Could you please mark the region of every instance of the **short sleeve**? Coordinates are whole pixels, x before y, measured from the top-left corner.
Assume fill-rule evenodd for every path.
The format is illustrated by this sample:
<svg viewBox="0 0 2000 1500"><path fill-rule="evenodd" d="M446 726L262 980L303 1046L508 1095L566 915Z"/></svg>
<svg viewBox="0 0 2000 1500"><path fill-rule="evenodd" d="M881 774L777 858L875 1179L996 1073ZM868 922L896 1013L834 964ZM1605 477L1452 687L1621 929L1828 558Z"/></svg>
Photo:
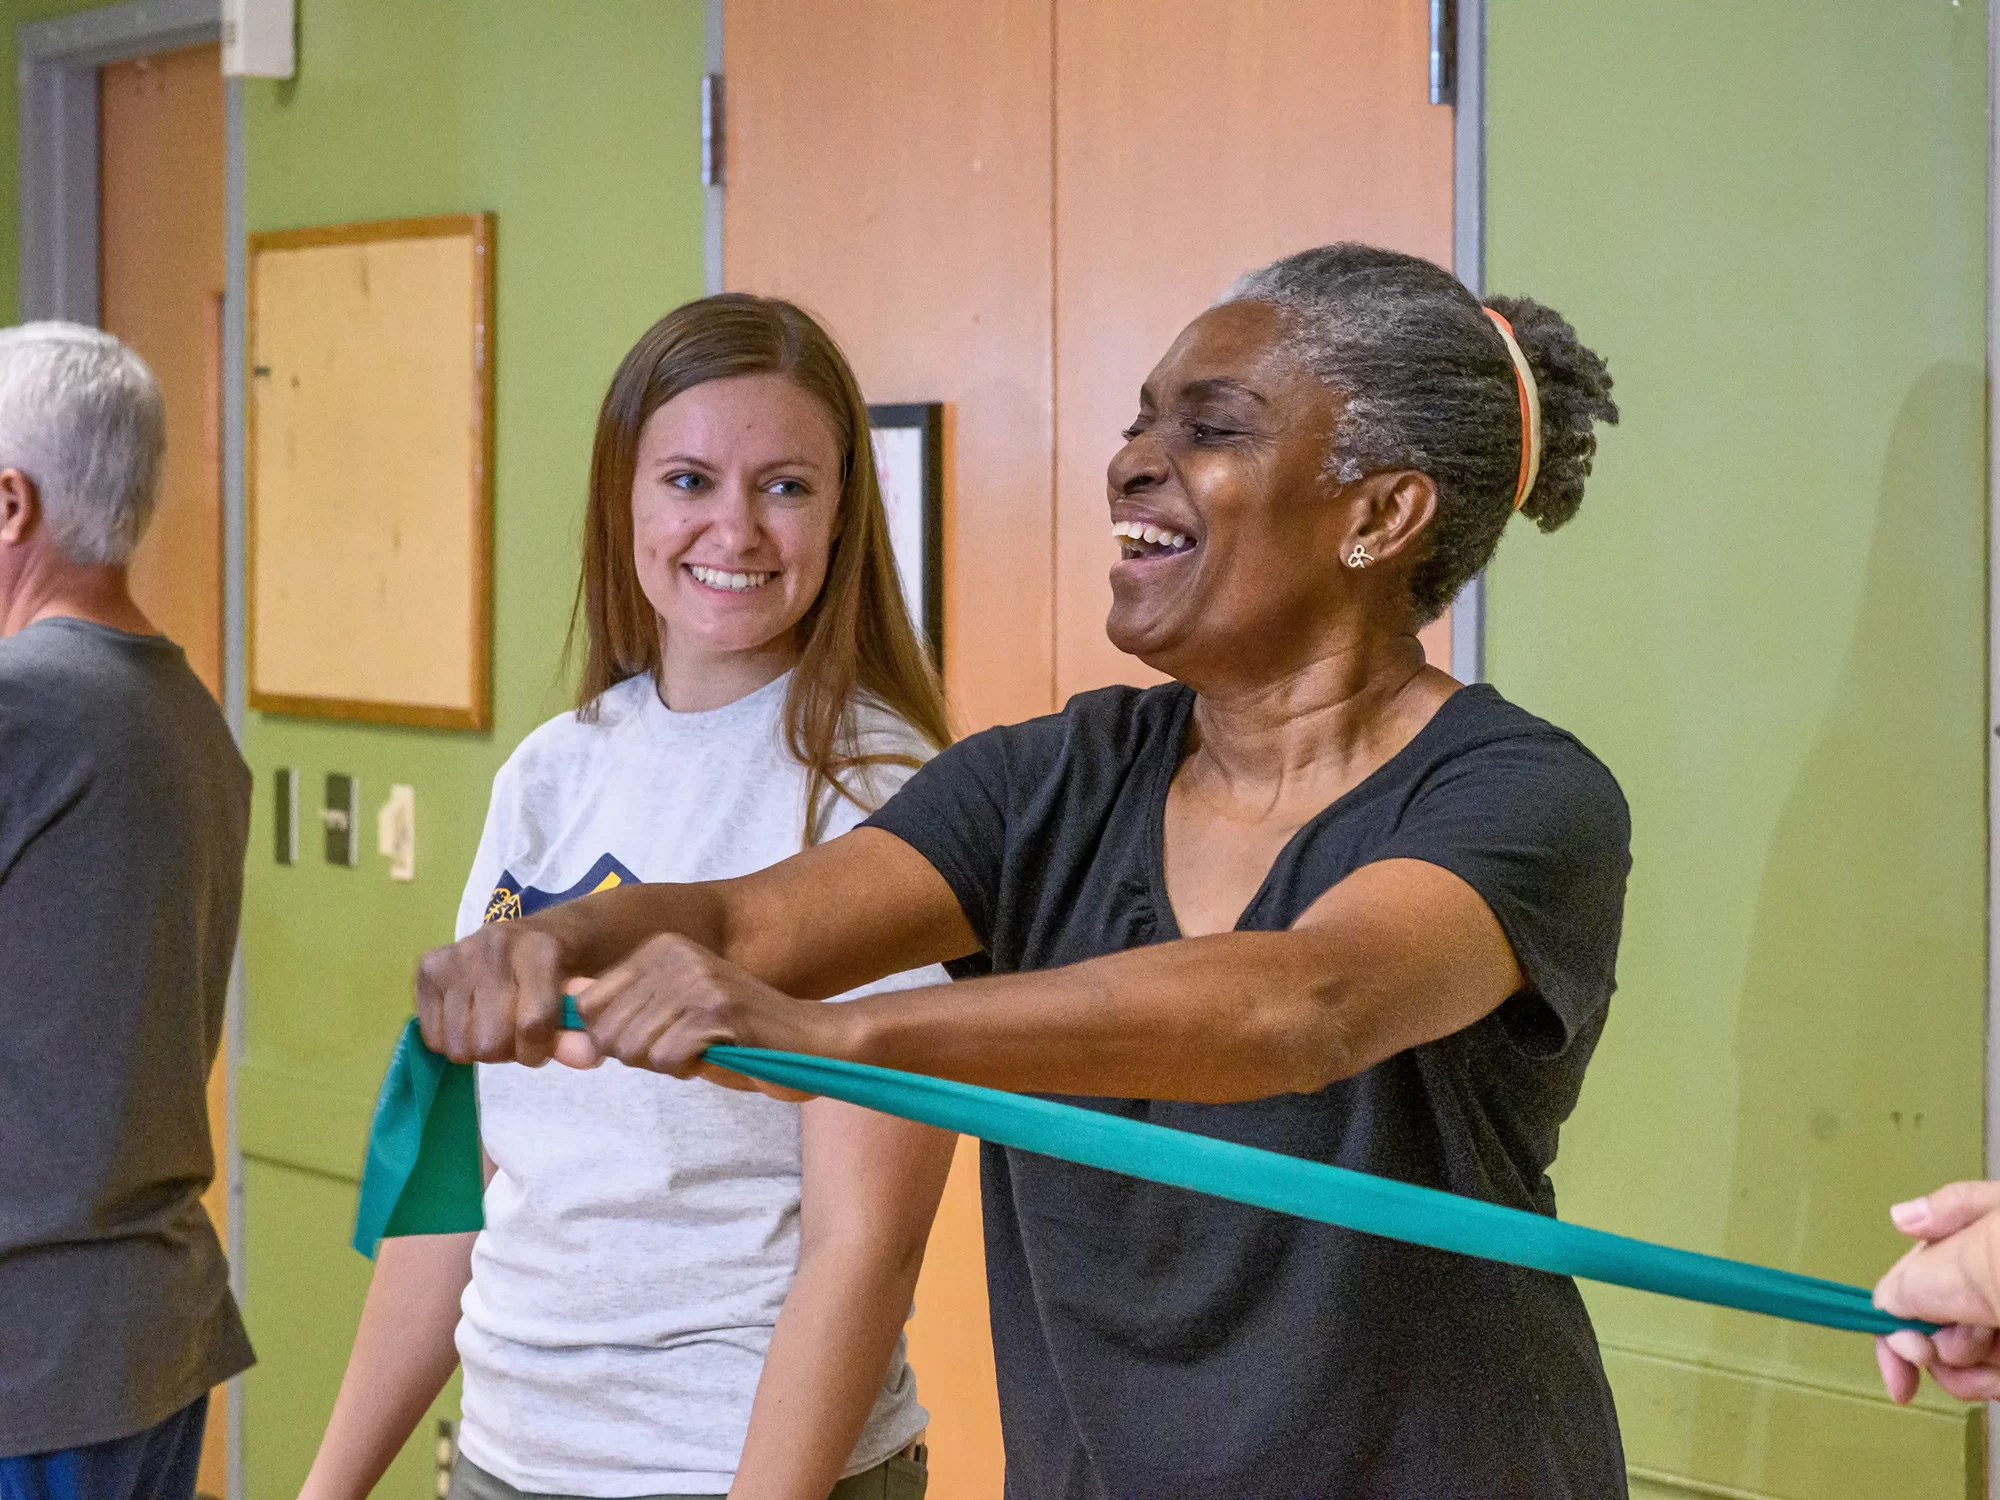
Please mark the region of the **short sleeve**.
<svg viewBox="0 0 2000 1500"><path fill-rule="evenodd" d="M989 946L1006 850L1010 778L1009 730L1003 727L978 733L944 750L915 774L880 810L861 825L892 833L920 853L948 883L982 948Z"/></svg>
<svg viewBox="0 0 2000 1500"><path fill-rule="evenodd" d="M1504 1006L1500 1018L1517 1044L1534 1055L1556 1056L1603 1011L1612 993L1630 856L1630 818L1625 799L1610 771L1567 735L1548 733L1490 741L1445 764L1417 792L1379 859L1412 858L1444 868L1466 882L1488 904L1512 948L1528 988Z"/></svg>

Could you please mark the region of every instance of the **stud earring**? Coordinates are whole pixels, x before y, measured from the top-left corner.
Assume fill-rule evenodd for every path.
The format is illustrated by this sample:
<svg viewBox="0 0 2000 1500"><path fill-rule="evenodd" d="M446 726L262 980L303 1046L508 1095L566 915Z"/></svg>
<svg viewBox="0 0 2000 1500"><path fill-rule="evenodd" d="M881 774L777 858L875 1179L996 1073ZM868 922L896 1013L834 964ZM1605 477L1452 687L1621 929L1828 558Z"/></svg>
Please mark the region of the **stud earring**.
<svg viewBox="0 0 2000 1500"><path fill-rule="evenodd" d="M1346 565L1355 569L1363 569L1375 560L1371 554L1367 552L1364 545L1357 542L1352 551L1346 559Z"/></svg>

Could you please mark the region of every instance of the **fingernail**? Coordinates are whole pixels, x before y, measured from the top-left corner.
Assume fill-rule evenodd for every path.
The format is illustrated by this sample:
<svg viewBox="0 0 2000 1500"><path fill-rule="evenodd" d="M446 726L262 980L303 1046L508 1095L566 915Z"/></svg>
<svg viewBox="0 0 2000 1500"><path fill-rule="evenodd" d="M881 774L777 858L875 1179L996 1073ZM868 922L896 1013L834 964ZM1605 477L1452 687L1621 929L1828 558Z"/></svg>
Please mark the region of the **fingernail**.
<svg viewBox="0 0 2000 1500"><path fill-rule="evenodd" d="M1900 1228L1906 1228L1923 1220L1927 1214L1927 1197L1894 1204L1890 1210L1892 1221Z"/></svg>

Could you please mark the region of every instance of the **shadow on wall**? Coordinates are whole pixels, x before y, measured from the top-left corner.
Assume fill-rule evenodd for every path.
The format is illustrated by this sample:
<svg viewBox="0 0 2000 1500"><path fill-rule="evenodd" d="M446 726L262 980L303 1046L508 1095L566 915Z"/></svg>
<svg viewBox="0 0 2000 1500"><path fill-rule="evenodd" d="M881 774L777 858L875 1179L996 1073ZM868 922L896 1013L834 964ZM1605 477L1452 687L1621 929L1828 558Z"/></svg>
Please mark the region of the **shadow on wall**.
<svg viewBox="0 0 2000 1500"><path fill-rule="evenodd" d="M1980 1165L1941 1143L1981 1138L1985 846L1982 652L1962 637L1985 626L1940 603L1984 595L1983 376L1979 370L1943 363L1925 372L1903 401L1888 444L1858 613L1829 713L1776 823L1751 936L1735 1042L1738 1111L1725 1254L1851 1282L1871 1283L1897 1251L1886 1206ZM1797 1444L1824 1445L1831 1474L1843 1443L1864 1440L1810 1416L1768 1380L1730 1392L1711 1381L1692 1415L1692 1446L1744 1485L1799 1475ZM1717 1353L1738 1369L1782 1362L1858 1394L1874 1388L1874 1364L1866 1339L1767 1319L1727 1315L1717 1323ZM1771 559L1769 608L1784 610L1785 559ZM1800 524L1827 524L1803 495Z"/></svg>

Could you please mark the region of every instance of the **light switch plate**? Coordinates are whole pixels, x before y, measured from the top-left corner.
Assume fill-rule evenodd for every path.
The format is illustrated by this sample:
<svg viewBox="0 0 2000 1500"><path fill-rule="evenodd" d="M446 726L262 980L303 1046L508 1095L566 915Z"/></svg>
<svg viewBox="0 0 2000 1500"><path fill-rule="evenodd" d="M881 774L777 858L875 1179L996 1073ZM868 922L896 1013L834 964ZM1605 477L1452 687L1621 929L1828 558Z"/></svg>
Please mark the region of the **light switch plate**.
<svg viewBox="0 0 2000 1500"><path fill-rule="evenodd" d="M278 767L273 774L274 855L279 865L295 865L298 856L297 773L293 767Z"/></svg>
<svg viewBox="0 0 2000 1500"><path fill-rule="evenodd" d="M346 774L329 772L325 781L325 806L321 814L325 832L325 857L328 864L354 866L358 864L358 827L359 779Z"/></svg>

